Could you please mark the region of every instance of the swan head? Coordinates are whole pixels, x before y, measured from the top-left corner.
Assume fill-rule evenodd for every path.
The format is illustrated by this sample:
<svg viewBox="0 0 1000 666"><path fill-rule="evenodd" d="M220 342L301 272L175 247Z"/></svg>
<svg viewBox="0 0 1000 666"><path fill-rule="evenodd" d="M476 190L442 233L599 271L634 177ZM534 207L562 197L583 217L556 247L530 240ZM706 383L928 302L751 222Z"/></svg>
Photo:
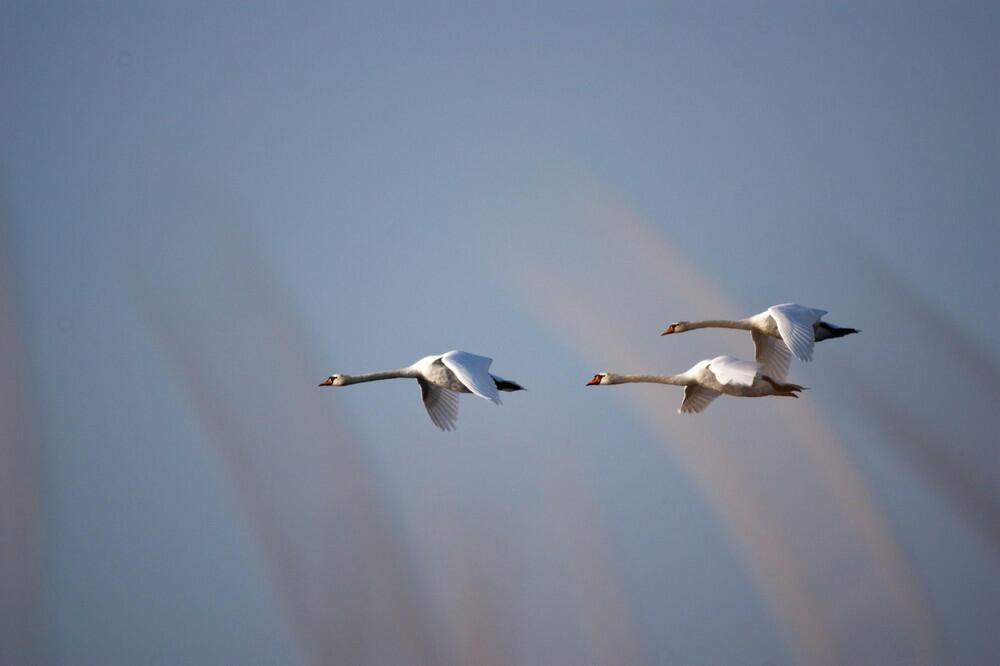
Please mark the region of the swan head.
<svg viewBox="0 0 1000 666"><path fill-rule="evenodd" d="M345 376L340 374L331 375L318 385L319 387L332 386L341 386L345 384Z"/></svg>
<svg viewBox="0 0 1000 666"><path fill-rule="evenodd" d="M688 326L689 322L683 321L671 323L669 326L668 325L660 335L663 336L671 334L684 332L688 330Z"/></svg>
<svg viewBox="0 0 1000 666"><path fill-rule="evenodd" d="M610 382L610 378L609 373L604 372L600 373L596 373L591 380L587 382L586 386L599 385L608 385Z"/></svg>

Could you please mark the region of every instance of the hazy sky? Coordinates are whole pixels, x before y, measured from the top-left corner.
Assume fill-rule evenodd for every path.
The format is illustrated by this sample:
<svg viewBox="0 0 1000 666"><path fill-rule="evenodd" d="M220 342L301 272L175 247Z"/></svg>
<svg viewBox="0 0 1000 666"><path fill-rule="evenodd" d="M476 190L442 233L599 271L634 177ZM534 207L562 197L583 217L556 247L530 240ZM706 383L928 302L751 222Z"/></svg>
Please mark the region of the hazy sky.
<svg viewBox="0 0 1000 666"><path fill-rule="evenodd" d="M20 360L4 379L5 417L19 444L0 451L8 475L39 479L34 494L5 493L7 525L33 524L41 536L5 551L5 574L38 609L11 658L50 664L581 663L717 664L866 663L989 663L1000 659L1000 464L997 455L1000 293L1000 11L990 3L579 3L486 7L297 4L0 2L0 244L4 354ZM720 399L698 417L676 415L682 392L671 387L583 388L595 370L679 372L717 353L751 356L750 340L728 331L658 339L662 326L679 319L745 316L786 300L827 309L831 320L864 333L819 345L813 365L793 364L791 378L812 388L797 401ZM441 433L429 423L412 382L387 382L324 392L315 386L327 374L395 368L454 347L494 357L494 371L529 387L496 406L464 396L456 433ZM18 634L15 604L6 600L4 631ZM25 575L18 556L39 562L38 581Z"/></svg>

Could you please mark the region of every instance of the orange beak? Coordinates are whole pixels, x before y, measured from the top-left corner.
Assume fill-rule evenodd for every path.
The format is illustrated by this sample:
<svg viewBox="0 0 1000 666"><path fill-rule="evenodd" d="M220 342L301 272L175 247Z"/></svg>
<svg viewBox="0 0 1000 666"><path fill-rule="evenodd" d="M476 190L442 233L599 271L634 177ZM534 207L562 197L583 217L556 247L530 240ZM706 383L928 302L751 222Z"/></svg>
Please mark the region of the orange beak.
<svg viewBox="0 0 1000 666"><path fill-rule="evenodd" d="M659 335L664 336L669 334L673 334L675 331L675 324L671 324Z"/></svg>
<svg viewBox="0 0 1000 666"><path fill-rule="evenodd" d="M334 381L330 378L328 378L318 385L320 387L328 386L332 386Z"/></svg>
<svg viewBox="0 0 1000 666"><path fill-rule="evenodd" d="M601 381L601 376L599 375L595 375L591 380L587 382L586 386L595 385L599 385Z"/></svg>

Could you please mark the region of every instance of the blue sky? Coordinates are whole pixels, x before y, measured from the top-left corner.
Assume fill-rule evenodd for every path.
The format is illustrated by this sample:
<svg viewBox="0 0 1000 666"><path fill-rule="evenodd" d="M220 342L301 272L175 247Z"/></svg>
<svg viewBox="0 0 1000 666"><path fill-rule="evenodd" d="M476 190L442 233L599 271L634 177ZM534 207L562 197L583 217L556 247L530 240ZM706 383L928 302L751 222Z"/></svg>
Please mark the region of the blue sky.
<svg viewBox="0 0 1000 666"><path fill-rule="evenodd" d="M236 4L6 3L1 10L0 204L7 359L6 470L38 483L7 484L7 535L28 524L39 531L4 551L30 614L7 602L4 630L14 658L55 664L408 662L471 663L984 663L1000 652L990 621L1000 611L996 389L1000 227L999 12L988 4L832 3L560 5L478 8ZM799 401L720 400L698 418L676 415L681 393L668 387L583 388L597 370L678 372L714 354L751 355L749 341L727 331L658 339L662 326L677 319L743 316L787 300L830 310L830 319L864 334L820 345L813 365L793 364L792 378L812 388ZM529 387L498 408L464 396L456 434L432 428L409 381L322 392L314 385L327 374L394 368L454 347L492 356L495 371Z"/></svg>

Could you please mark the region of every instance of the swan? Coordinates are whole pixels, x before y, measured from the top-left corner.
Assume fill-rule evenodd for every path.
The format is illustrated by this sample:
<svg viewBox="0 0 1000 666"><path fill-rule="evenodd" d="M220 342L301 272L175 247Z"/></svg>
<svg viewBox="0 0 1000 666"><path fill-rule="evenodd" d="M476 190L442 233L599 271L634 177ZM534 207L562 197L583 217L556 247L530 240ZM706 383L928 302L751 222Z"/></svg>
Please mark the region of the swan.
<svg viewBox="0 0 1000 666"><path fill-rule="evenodd" d="M761 364L723 355L713 359L701 361L682 374L672 375L636 375L601 372L594 375L586 386L634 383L653 383L685 386L684 399L677 413L698 413L705 409L713 400L723 394L739 397L754 397L777 396L797 398L796 392L806 389L796 384L782 383L761 372Z"/></svg>
<svg viewBox="0 0 1000 666"><path fill-rule="evenodd" d="M811 361L815 342L841 337L860 332L853 328L840 327L821 320L827 311L789 303L769 307L766 311L741 320L717 320L683 321L672 323L662 332L661 336L703 328L726 328L750 331L755 347L755 358L762 366L762 372L773 379L780 381L786 377L792 353L802 361Z"/></svg>
<svg viewBox="0 0 1000 666"><path fill-rule="evenodd" d="M458 413L458 393L471 393L497 404L502 404L497 391L516 391L525 389L515 382L504 379L488 372L493 359L457 350L453 350L443 354L426 356L407 367L395 370L358 375L332 374L319 384L320 387L336 387L378 380L397 378L415 378L420 386L423 403L432 422L443 431L454 431Z"/></svg>

